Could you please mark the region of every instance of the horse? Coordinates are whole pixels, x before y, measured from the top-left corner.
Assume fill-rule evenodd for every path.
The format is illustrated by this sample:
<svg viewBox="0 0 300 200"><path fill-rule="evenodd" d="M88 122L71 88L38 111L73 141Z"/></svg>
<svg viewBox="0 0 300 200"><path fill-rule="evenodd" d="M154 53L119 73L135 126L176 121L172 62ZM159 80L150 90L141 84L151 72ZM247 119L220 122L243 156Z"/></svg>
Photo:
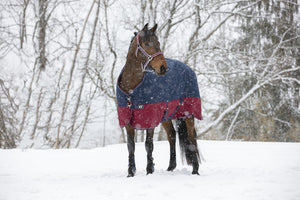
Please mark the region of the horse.
<svg viewBox="0 0 300 200"><path fill-rule="evenodd" d="M168 141L170 146L170 157L168 171L173 171L176 167L176 151L175 147L176 141L176 131L171 120L175 119L176 121L181 153L186 159L187 164L193 167L192 174L198 174L200 160L196 137L196 133L194 123L194 118L201 120L201 102L196 75L188 66L181 62L173 59L165 58L160 48L160 44L156 35L157 23L150 29L148 29L148 23L132 38L128 52L126 62L118 78L116 87L117 101L117 108L119 123L121 127L125 127L127 134L127 147L129 155L128 160L128 177L133 177L136 171L135 158L135 144L134 140L135 134L135 129L146 130L146 137L145 146L147 154L147 175L154 173L153 150L153 142L154 128L161 123L167 134Z"/></svg>

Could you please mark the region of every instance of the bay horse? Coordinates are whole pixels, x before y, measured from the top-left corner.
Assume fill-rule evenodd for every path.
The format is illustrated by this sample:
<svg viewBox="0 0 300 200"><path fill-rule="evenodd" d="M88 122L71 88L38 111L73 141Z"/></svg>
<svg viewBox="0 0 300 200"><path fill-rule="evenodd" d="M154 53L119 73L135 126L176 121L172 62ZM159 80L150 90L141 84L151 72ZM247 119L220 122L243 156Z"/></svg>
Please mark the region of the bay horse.
<svg viewBox="0 0 300 200"><path fill-rule="evenodd" d="M197 144L195 127L194 126L194 118L201 120L201 102L196 75L190 68L183 63L176 60L165 58L160 48L160 44L156 35L157 23L150 30L147 23L140 32L136 33L130 44L125 65L118 79L116 88L117 94L117 108L120 127L126 127L127 137L127 145L129 156L128 177L133 177L136 171L135 158L135 144L134 140L135 134L135 129L141 129L146 130L146 137L145 146L147 154L147 174L152 174L154 171L154 164L152 155L153 149L153 142L154 128L161 123L166 132L170 147L170 157L168 171L173 171L176 167L176 151L175 147L176 139L176 132L171 120L176 118L177 130L178 131L181 153L186 159L187 163L193 167L192 174L198 174L200 159Z"/></svg>

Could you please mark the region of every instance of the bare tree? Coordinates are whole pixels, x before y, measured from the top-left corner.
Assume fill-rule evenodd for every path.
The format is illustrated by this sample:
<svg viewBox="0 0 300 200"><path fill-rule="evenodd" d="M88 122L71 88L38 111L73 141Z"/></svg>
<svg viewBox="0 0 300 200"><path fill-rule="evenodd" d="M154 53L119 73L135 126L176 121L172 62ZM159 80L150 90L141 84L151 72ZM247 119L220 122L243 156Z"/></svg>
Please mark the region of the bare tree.
<svg viewBox="0 0 300 200"><path fill-rule="evenodd" d="M17 144L18 138L16 127L17 123L15 114L16 114L18 107L10 93L8 88L5 86L4 82L1 78L0 81L0 148L15 148Z"/></svg>
<svg viewBox="0 0 300 200"><path fill-rule="evenodd" d="M229 84L224 83L223 86L227 85L228 89L228 107L223 110L212 123L201 131L200 135L203 135L222 122L226 122L225 118L238 108L239 108L234 117L233 114L233 121L229 120L229 127L227 137L236 122L239 115L245 120L253 121L253 118L247 119L244 113L243 116L240 111L241 105L243 109L243 113L250 111L261 117L268 117L275 123L279 123L289 127L298 125L290 123L289 120L279 117L272 113L272 106L265 104L262 109L269 115L254 109L256 108L255 102L259 102L261 97L265 94L271 95L274 91L271 90L273 86L278 86L276 93L286 94L279 91L284 88L286 84L290 89L294 87L293 85L299 85L299 80L293 76L300 73L300 69L299 66L295 65L295 58L290 54L287 51L282 58L282 52L291 41L296 41L299 36L297 34L292 37L286 37L292 32L292 28L288 28L282 34L278 35L279 38L275 44L268 47L267 51L263 48L252 50L248 48L249 52L241 52L239 53L231 51L232 55L236 56L236 59L243 62L237 65L232 63L231 68L225 68L225 69L233 72L223 72L223 74L217 71L213 75L221 77ZM284 102L287 103L284 96L279 96L274 104L279 108ZM240 69L239 73L244 76L236 77L234 70ZM283 136L277 136L272 139L275 140L282 140L278 137L285 137ZM271 105L271 100L267 103ZM261 136L257 136L258 137L252 139L257 139ZM300 25L294 24L293 26L298 26ZM295 48L290 46L287 48ZM257 129L256 132L260 132ZM227 76L231 74L232 76ZM275 130L271 132L276 132Z"/></svg>
<svg viewBox="0 0 300 200"><path fill-rule="evenodd" d="M20 21L20 46L21 50L23 48L24 40L26 40L27 36L26 31L26 15L28 6L30 1L28 0L23 0L22 8L23 6L22 14L20 18L21 18Z"/></svg>
<svg viewBox="0 0 300 200"><path fill-rule="evenodd" d="M91 37L89 45L85 63L84 62L84 67L82 70L81 84L79 89L79 93L78 95L76 104L75 109L72 115L73 122L72 123L70 137L69 136L67 147L69 148L71 143L71 139L74 134L74 128L78 117L77 114L81 101L83 90L85 84L87 73L88 68L90 60L90 56L93 48L94 39L98 22L100 10L100 0L98 0L97 3L97 9L94 21L93 29L91 35ZM84 122L84 127L85 127L88 120L90 109L90 105L91 103L90 102L86 112L86 116ZM83 128L81 132L80 137L81 138L83 134L84 128ZM79 145L80 139L79 139L76 145L77 146ZM95 91L94 94L90 97L94 97ZM91 101L93 98L89 100Z"/></svg>
<svg viewBox="0 0 300 200"><path fill-rule="evenodd" d="M62 145L65 145L60 143L62 142L60 137L61 135L61 129L63 122L64 124L64 119L66 112L67 106L71 83L72 83L73 75L76 65L77 58L80 48L83 37L86 30L86 26L89 19L91 13L96 2L95 0L92 3L84 23L79 40L77 44L76 43L76 47L73 59L67 86L65 95L61 112L61 116L60 121L58 125L56 141L56 148L58 148Z"/></svg>
<svg viewBox="0 0 300 200"><path fill-rule="evenodd" d="M48 1L46 0L39 0L38 3L38 8L39 6L38 13L39 18L38 25L38 44L39 60L38 58L39 63L39 67L41 70L45 70L46 64L46 31L47 25L46 16L48 5Z"/></svg>

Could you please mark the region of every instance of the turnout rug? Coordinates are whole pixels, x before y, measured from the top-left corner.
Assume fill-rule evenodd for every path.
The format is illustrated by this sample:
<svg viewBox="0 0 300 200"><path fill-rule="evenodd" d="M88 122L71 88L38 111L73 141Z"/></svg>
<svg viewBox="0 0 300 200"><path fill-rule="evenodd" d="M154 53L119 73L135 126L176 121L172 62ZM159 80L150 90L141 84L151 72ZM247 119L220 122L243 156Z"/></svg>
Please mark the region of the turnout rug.
<svg viewBox="0 0 300 200"><path fill-rule="evenodd" d="M116 90L117 96L117 108L119 123L121 127L123 127L129 124L136 129L151 129L159 125L163 121L180 118L184 118L189 116L193 116L200 120L202 119L201 108L201 101L198 87L197 78L195 74L190 67L179 61L166 58L168 69L167 73L163 76L157 76L154 71L148 71L144 73L143 80L128 94L121 90L119 83L122 71L118 79Z"/></svg>

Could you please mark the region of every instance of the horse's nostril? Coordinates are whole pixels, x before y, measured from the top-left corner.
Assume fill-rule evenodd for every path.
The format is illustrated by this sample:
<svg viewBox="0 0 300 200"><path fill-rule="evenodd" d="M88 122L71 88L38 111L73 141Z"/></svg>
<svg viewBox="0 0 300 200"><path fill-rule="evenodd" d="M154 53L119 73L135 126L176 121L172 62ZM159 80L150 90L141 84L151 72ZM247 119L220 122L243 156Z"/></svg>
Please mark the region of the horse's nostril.
<svg viewBox="0 0 300 200"><path fill-rule="evenodd" d="M164 65L161 65L160 70L161 74L165 74L166 73L166 69Z"/></svg>

